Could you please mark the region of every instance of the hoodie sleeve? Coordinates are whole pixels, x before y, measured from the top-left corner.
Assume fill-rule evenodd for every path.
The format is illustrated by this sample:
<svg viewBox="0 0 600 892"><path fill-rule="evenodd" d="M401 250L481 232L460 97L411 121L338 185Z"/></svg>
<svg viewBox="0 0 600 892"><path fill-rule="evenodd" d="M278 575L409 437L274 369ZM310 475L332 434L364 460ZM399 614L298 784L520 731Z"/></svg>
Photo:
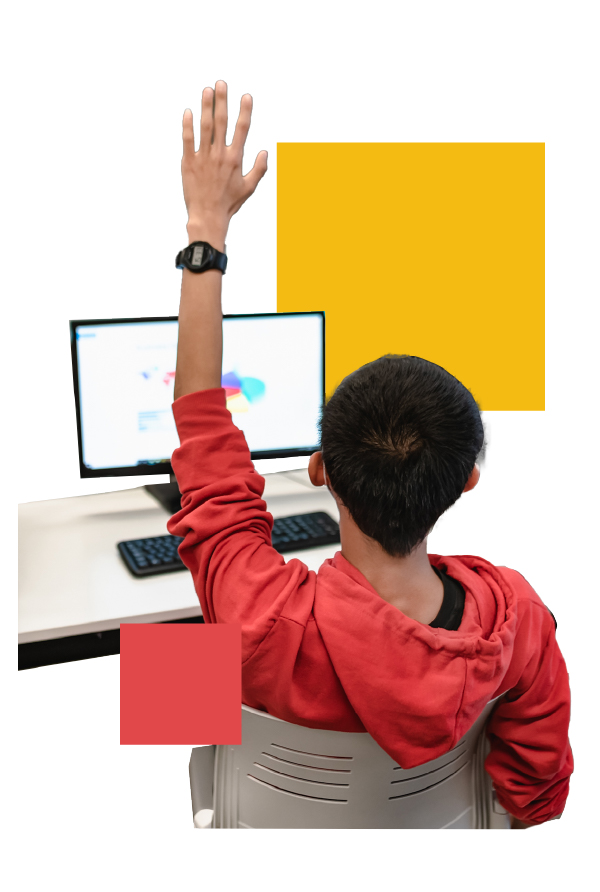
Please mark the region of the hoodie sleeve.
<svg viewBox="0 0 600 892"><path fill-rule="evenodd" d="M308 568L297 559L287 562L270 544L273 520L262 497L265 481L254 469L244 435L234 424L227 406L224 388L219 388L184 395L172 405L180 442L172 457L172 465L181 493L181 510L168 521L167 528L171 534L183 537L179 550L182 561L190 569L206 622L238 623L242 625L243 662L250 657L277 621L289 598L301 591L310 575Z"/></svg>
<svg viewBox="0 0 600 892"><path fill-rule="evenodd" d="M520 587L526 586L531 596L521 601L523 618L518 635L518 648L522 655L520 674L516 684L507 692L492 715L487 731L492 751L485 760L485 767L491 778L500 804L516 818L534 824L540 824L561 816L568 796L570 776L573 772L573 756L568 736L570 716L570 692L568 672L555 636L555 622L553 616L529 585L520 576Z"/></svg>

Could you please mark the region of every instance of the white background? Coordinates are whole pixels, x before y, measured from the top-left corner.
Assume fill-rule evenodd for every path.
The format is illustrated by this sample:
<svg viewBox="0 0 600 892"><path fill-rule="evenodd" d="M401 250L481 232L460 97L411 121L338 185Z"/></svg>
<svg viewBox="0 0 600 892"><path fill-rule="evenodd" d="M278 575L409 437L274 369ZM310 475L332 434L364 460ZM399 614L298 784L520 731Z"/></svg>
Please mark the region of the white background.
<svg viewBox="0 0 600 892"><path fill-rule="evenodd" d="M597 4L590 2L335 2L276 3L32 2L5 12L2 32L3 134L3 380L8 402L3 409L5 556L3 667L5 673L4 838L10 840L12 888L115 889L254 888L397 888L407 882L421 889L589 888L582 876L594 876L597 798L597 540L597 328L598 272ZM192 831L187 778L188 748L119 747L117 656L16 673L16 503L140 484L137 480L79 482L68 334L69 318L177 314L180 274L174 270L174 255L187 242L180 180L181 118L186 105L199 117L201 90L219 77L229 82L231 118L236 119L242 93L251 92L256 103L245 157L248 170L261 148L270 152L267 176L230 226L224 312L273 311L276 307L276 143L291 141L545 141L547 168L547 401L545 413L486 413L491 446L480 485L444 517L430 540L431 550L477 554L520 569L555 613L573 695L570 737L576 763L563 820L511 836L429 835L424 832L203 834ZM308 231L303 257L314 250Z"/></svg>

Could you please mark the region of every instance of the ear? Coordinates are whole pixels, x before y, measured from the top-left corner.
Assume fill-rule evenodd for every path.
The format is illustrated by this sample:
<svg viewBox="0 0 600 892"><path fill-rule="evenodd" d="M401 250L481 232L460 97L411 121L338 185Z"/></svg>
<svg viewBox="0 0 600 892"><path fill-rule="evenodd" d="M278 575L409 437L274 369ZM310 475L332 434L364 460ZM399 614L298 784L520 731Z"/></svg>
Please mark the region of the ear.
<svg viewBox="0 0 600 892"><path fill-rule="evenodd" d="M473 489L477 484L479 480L480 476L480 471L478 465L475 465L463 490L463 493L467 492Z"/></svg>
<svg viewBox="0 0 600 892"><path fill-rule="evenodd" d="M325 475L322 454L320 451L312 454L309 461L308 472L311 483L315 486L322 486L326 485Z"/></svg>

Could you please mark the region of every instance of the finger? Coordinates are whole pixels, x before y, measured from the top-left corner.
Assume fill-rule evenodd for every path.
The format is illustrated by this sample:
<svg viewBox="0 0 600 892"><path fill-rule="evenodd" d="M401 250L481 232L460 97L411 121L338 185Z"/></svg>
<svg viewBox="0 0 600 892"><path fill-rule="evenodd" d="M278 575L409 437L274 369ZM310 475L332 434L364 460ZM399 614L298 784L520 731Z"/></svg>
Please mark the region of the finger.
<svg viewBox="0 0 600 892"><path fill-rule="evenodd" d="M242 178L247 185L248 196L254 192L259 182L267 171L267 160L268 156L267 152L263 150L258 155L253 168Z"/></svg>
<svg viewBox="0 0 600 892"><path fill-rule="evenodd" d="M183 122L183 156L186 160L194 156L195 150L194 141L193 118L192 112L189 108L184 111Z"/></svg>
<svg viewBox="0 0 600 892"><path fill-rule="evenodd" d="M212 88L208 87L203 90L202 99L202 106L200 132L200 144L199 151L203 153L207 152L210 148L213 131L213 92Z"/></svg>
<svg viewBox="0 0 600 892"><path fill-rule="evenodd" d="M242 157L246 140L250 125L253 102L251 94L246 94L241 98L240 111L236 125L234 135L232 141L231 148Z"/></svg>
<svg viewBox="0 0 600 892"><path fill-rule="evenodd" d="M215 92L214 119L214 137L213 141L216 146L220 148L225 146L228 115L227 114L227 84L222 80L216 81Z"/></svg>

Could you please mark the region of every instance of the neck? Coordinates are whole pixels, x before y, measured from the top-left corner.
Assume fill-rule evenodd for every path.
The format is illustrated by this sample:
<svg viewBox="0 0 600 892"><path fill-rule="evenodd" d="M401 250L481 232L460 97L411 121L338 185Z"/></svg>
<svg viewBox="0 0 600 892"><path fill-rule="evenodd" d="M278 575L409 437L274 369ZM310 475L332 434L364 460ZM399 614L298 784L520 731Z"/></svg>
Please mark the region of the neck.
<svg viewBox="0 0 600 892"><path fill-rule="evenodd" d="M429 563L426 539L407 557L394 557L386 553L378 543L363 534L357 527L344 506L340 505L340 527L341 551L344 558L357 568L382 598L406 614L424 622L433 620L439 611L443 597L443 585Z"/></svg>

